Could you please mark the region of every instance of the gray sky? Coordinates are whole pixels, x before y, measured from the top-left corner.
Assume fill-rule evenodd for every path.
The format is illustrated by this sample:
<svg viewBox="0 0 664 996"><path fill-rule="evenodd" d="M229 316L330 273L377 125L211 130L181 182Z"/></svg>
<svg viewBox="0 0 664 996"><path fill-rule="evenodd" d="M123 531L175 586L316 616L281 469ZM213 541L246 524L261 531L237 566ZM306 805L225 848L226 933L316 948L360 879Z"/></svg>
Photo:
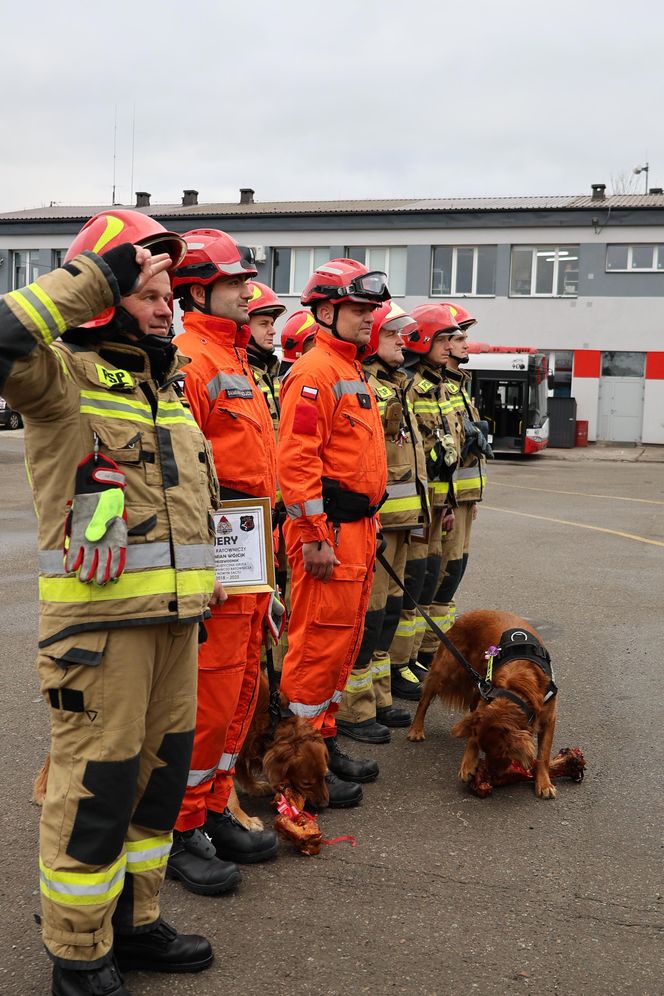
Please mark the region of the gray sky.
<svg viewBox="0 0 664 996"><path fill-rule="evenodd" d="M198 188L201 201L237 200L239 186L254 186L257 200L588 193L591 182L610 182L650 157L650 185L664 185L664 138L660 118L664 94L664 5L653 0L456 0L255 0L251 4L226 0L112 0L108 3L38 1L3 6L0 117L4 141L0 170L0 211L57 203L110 204L113 169L113 122L117 103L117 200L130 203L132 111L136 108L134 188L152 192L152 203L179 201L183 187ZM643 190L643 176L635 178L637 191Z"/></svg>

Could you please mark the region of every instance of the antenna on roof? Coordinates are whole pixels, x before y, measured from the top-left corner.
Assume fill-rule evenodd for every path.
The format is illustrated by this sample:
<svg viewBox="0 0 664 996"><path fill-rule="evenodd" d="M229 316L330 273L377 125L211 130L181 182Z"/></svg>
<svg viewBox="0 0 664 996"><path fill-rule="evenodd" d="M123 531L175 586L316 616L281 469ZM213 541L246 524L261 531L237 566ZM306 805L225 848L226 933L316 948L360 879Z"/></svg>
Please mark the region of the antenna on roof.
<svg viewBox="0 0 664 996"><path fill-rule="evenodd" d="M116 205L116 163L117 141L117 104L115 105L114 120L114 128L113 151L113 174L112 197L112 205Z"/></svg>
<svg viewBox="0 0 664 996"><path fill-rule="evenodd" d="M131 167L130 190L130 203L133 199L134 195L134 170L135 148L135 130L136 110L136 106L134 102L132 117L132 133L131 156Z"/></svg>

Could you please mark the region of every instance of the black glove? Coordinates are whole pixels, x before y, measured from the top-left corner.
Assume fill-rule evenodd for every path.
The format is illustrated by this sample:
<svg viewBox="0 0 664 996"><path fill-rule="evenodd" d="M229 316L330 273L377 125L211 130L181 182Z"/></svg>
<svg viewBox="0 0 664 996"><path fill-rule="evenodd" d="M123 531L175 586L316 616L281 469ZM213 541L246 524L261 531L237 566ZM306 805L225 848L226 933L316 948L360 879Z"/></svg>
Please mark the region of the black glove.
<svg viewBox="0 0 664 996"><path fill-rule="evenodd" d="M103 259L113 273L117 281L120 293L123 297L129 295L135 286L141 272L141 268L136 262L136 248L130 243L124 243L114 248L109 250L103 255Z"/></svg>

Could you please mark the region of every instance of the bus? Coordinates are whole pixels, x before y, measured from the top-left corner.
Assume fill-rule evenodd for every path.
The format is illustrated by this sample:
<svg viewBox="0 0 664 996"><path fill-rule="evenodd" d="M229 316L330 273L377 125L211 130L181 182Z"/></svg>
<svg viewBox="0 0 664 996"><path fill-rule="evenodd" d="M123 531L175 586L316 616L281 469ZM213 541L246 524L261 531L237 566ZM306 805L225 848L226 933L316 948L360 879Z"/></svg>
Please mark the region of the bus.
<svg viewBox="0 0 664 996"><path fill-rule="evenodd" d="M469 343L469 361L465 368L472 376L472 395L482 418L488 422L491 436L490 441L494 452L532 454L546 448L549 436L548 403L548 361L545 354L530 347L491 346L483 343Z"/></svg>

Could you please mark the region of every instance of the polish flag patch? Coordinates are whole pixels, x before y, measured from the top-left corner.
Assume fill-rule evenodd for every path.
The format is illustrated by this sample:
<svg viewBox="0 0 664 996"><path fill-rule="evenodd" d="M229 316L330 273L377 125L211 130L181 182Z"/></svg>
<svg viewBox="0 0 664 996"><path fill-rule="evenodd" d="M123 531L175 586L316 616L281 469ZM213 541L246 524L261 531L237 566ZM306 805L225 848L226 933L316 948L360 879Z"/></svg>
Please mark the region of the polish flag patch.
<svg viewBox="0 0 664 996"><path fill-rule="evenodd" d="M316 400L319 392L317 388L311 387L304 385L301 391L301 396L310 400Z"/></svg>

